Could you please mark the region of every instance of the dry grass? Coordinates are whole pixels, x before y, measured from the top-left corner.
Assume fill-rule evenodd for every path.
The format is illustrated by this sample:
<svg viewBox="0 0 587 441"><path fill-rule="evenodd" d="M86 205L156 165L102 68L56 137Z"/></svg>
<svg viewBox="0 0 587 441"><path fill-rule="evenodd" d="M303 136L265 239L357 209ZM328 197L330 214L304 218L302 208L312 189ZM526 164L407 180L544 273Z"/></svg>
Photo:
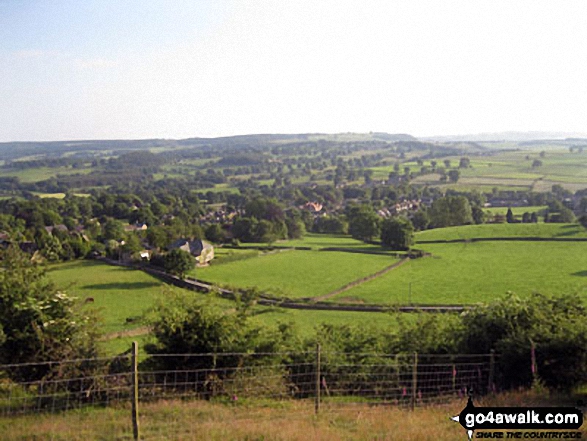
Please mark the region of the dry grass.
<svg viewBox="0 0 587 441"><path fill-rule="evenodd" d="M312 401L261 402L235 405L200 401L160 401L140 406L142 440L264 440L291 440L295 441L330 440L380 440L431 441L466 440L466 435L461 426L449 420L450 416L458 414L465 404L464 400L456 400L440 405L418 408L414 411L391 407L372 407L365 405L345 405L341 407L325 407L317 418L314 414ZM131 440L130 408L109 408L55 415L0 419L0 428L4 440ZM556 404L575 405L575 400L539 396L525 392L501 395L490 399L479 400L478 405L521 406Z"/></svg>

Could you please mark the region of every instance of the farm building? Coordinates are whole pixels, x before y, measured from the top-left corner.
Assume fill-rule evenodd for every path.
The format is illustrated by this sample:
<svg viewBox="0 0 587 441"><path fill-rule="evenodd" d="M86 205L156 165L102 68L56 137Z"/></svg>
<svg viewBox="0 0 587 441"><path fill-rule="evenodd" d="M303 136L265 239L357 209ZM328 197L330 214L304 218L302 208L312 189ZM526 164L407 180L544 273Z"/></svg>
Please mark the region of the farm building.
<svg viewBox="0 0 587 441"><path fill-rule="evenodd" d="M205 241L199 240L199 239L191 241L187 239L180 239L168 246L168 250L176 249L180 249L189 253L196 258L196 260L199 265L203 265L209 263L214 257L214 249L213 245Z"/></svg>

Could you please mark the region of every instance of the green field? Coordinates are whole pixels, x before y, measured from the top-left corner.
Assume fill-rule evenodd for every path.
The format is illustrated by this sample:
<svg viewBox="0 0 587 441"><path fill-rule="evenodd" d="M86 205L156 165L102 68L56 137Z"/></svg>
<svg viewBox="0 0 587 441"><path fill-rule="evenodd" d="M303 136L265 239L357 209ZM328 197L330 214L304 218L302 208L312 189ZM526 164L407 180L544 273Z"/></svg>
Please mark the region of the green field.
<svg viewBox="0 0 587 441"><path fill-rule="evenodd" d="M88 303L86 307L96 308L103 319L102 328L105 333L127 331L141 325L139 318L148 307L152 306L156 298L162 291L162 282L142 271L109 265L93 261L77 261L49 267L48 275L60 289L64 290L69 294L84 300L89 297L94 298L94 303ZM127 318L132 319L133 323L127 323Z"/></svg>
<svg viewBox="0 0 587 441"><path fill-rule="evenodd" d="M39 167L35 168L32 168L20 170L4 169L0 170L0 177L17 177L22 183L36 182L49 179L58 175L87 174L93 171L89 168L79 168L75 169L70 167L56 167L52 168L48 167Z"/></svg>
<svg viewBox="0 0 587 441"><path fill-rule="evenodd" d="M256 287L263 292L270 293L274 295L295 298L313 297L326 294L343 286L355 280L372 274L396 262L397 259L389 256L339 252L303 251L283 251L264 255L257 258L238 261L215 266L213 262L210 267L197 269L196 278L212 283L243 288Z"/></svg>
<svg viewBox="0 0 587 441"><path fill-rule="evenodd" d="M127 332L131 333L144 325L140 320L126 324L127 317L135 318L140 317L156 304L156 299L164 294L163 283L142 271L113 266L93 261L78 261L51 266L47 274L59 287L84 301L88 296L94 298L94 302L83 307L97 309L102 319L101 328L105 334L122 333L124 334L103 342L103 346L109 354L116 354L128 350L133 340L138 340L141 348L152 338L148 335L123 335ZM343 324L357 324L363 326L394 326L396 322L394 317L385 313L363 313L357 312L297 310L257 306L254 311L255 319L263 323L274 324L281 322L293 322L302 336L310 336L318 323ZM232 302L218 298L214 298L209 300L228 308L235 306ZM206 295L189 291L189 295L202 296Z"/></svg>
<svg viewBox="0 0 587 441"><path fill-rule="evenodd" d="M568 148L557 146L550 149L545 146L531 150L499 151L490 156L469 156L471 167L466 169L459 169L461 175L458 183L441 182L438 174L434 173L416 177L414 183L425 185L432 185L464 191L476 189L489 192L494 187L503 190L517 190L550 191L553 185L560 185L572 191L587 187L587 152L579 153L570 153ZM393 169L393 165L378 167L372 167L375 179L386 179L388 175ZM438 167L444 167L443 160L450 159L452 168L458 166L460 157L435 158ZM422 168L414 161L401 163L401 173L405 167L410 167L412 172L418 172ZM532 167L533 160L541 160L542 166ZM431 168L431 160L424 160L423 165ZM542 150L546 150L544 157L539 156Z"/></svg>
<svg viewBox="0 0 587 441"><path fill-rule="evenodd" d="M527 212L531 214L532 213L538 213L548 208L548 206L525 206L521 207L511 207L512 214L516 217L521 218L523 214ZM489 215L501 214L505 216L507 213L509 207L489 207L482 210Z"/></svg>
<svg viewBox="0 0 587 441"><path fill-rule="evenodd" d="M313 249L329 248L333 247L338 248L345 248L360 249L365 248L366 244L347 235L331 235L325 234L307 233L303 238L299 239L278 241L274 244L280 246L303 247L309 247ZM258 244L262 246L266 244Z"/></svg>
<svg viewBox="0 0 587 441"><path fill-rule="evenodd" d="M429 244L419 246L433 256L411 261L375 280L363 284L332 299L349 298L370 303L404 304L410 302L420 304L468 304L492 300L511 290L522 297L536 291L552 296L576 293L587 299L587 243L575 242L477 242L473 243Z"/></svg>
<svg viewBox="0 0 587 441"><path fill-rule="evenodd" d="M477 238L522 237L561 238L587 238L587 230L578 224L541 223L515 224L501 223L503 224L487 224L442 228L423 231L416 234L416 244L427 241L452 240L463 240ZM415 245L419 248L422 246Z"/></svg>

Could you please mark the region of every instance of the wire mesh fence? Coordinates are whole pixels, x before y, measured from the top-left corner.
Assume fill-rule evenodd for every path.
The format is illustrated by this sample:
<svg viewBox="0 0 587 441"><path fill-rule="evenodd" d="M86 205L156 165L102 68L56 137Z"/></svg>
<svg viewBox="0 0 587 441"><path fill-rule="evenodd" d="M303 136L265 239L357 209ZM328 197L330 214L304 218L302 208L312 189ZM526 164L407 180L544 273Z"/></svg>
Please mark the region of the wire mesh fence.
<svg viewBox="0 0 587 441"><path fill-rule="evenodd" d="M494 389L494 375L495 358L493 354L470 355L466 354L433 355L429 354L347 354L323 351L318 347L316 351L295 353L173 354L158 354L140 358L133 353L111 358L86 360L74 360L46 363L0 366L0 416L10 418L22 415L50 414L90 407L133 406L133 421L128 417L129 428L133 424L138 437L139 405L168 400L207 401L237 404L259 400L284 401L312 401L317 412L359 404L374 406L398 406L412 408L425 404L446 401L447 397L463 397L473 389L477 395Z"/></svg>

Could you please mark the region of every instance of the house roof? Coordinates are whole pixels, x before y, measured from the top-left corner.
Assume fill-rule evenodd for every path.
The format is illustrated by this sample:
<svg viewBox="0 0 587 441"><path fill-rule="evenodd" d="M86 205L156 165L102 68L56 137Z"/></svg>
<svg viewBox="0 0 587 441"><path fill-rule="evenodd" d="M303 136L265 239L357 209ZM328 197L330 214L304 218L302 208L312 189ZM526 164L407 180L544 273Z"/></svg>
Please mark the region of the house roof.
<svg viewBox="0 0 587 441"><path fill-rule="evenodd" d="M212 247L210 243L198 239L191 241L187 239L182 238L174 242L168 246L168 249L180 249L189 253L196 257L200 255L204 249Z"/></svg>

